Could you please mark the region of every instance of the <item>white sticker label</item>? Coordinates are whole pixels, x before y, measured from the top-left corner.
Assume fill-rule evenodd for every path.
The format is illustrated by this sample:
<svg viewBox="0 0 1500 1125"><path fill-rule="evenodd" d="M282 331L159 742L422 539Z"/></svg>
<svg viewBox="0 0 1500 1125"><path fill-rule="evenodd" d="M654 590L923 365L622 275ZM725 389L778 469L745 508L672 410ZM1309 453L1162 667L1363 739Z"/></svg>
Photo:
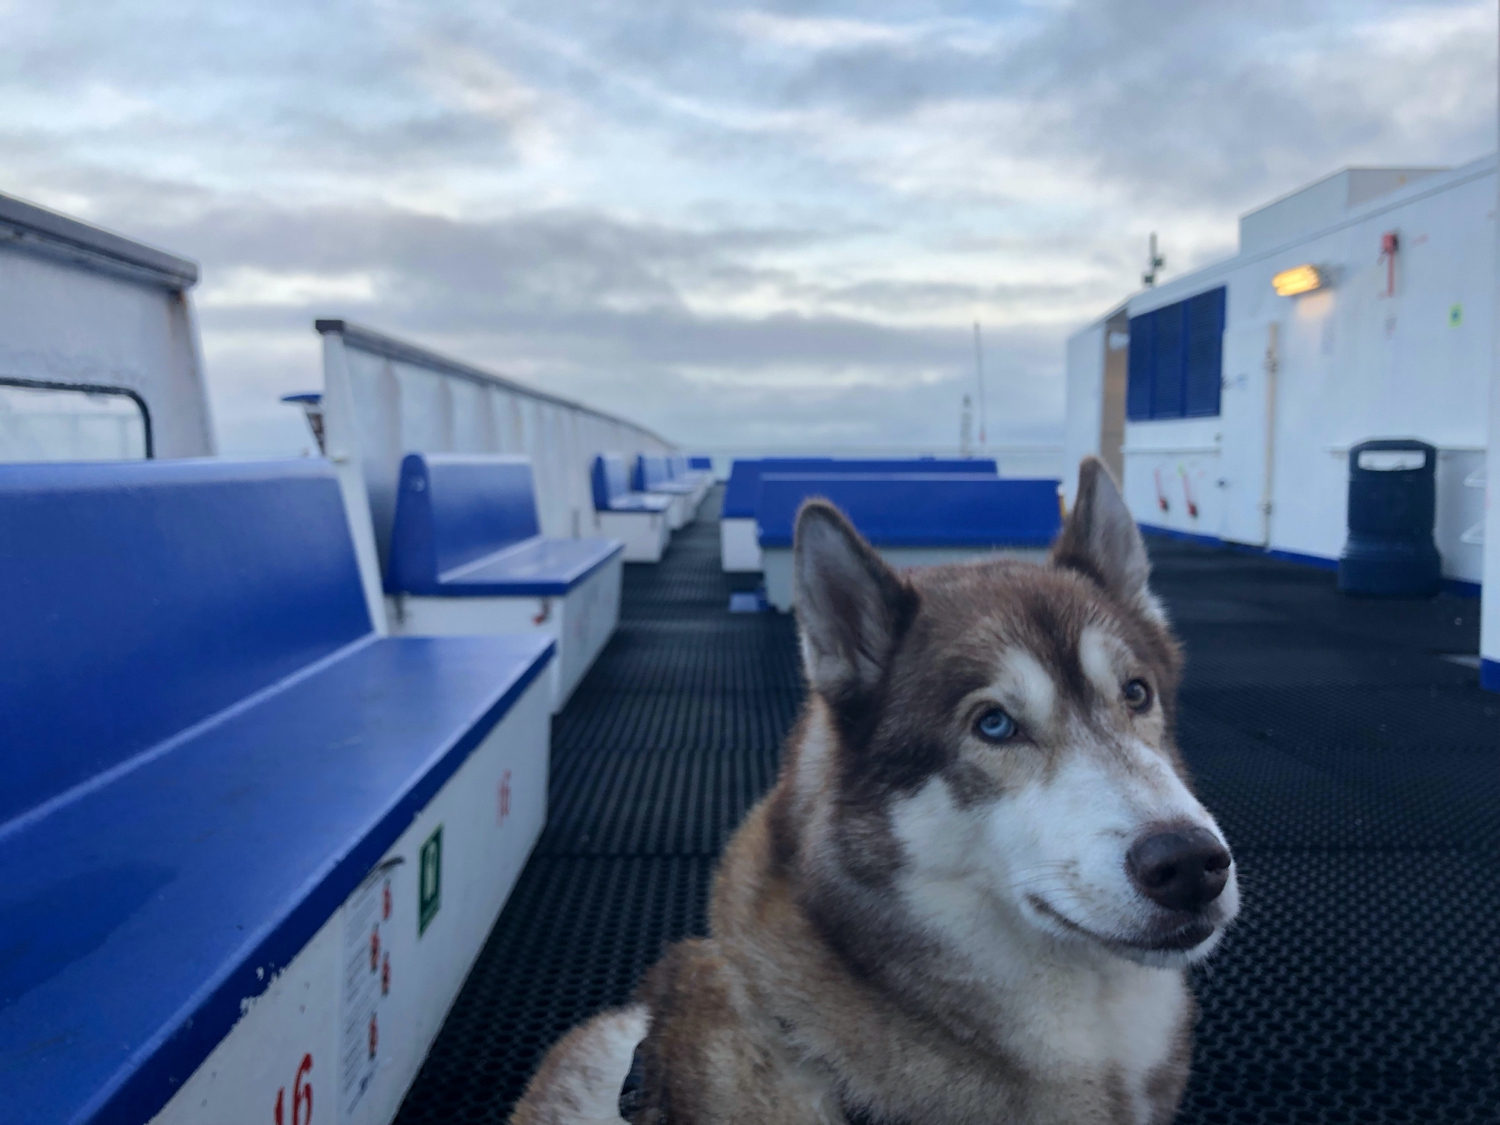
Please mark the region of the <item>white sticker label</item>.
<svg viewBox="0 0 1500 1125"><path fill-rule="evenodd" d="M388 938L397 892L396 881L399 859L379 867L346 903L343 948L343 973L340 1015L340 1107L344 1118L350 1117L373 1081L379 1062L380 1013L383 999L391 992L392 970Z"/></svg>

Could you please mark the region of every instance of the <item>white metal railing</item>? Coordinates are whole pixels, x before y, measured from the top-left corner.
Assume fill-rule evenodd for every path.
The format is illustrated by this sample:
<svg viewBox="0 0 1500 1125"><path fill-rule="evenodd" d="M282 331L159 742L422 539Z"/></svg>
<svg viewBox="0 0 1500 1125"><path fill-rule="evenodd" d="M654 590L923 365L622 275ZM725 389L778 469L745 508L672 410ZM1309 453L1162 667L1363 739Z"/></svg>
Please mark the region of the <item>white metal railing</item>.
<svg viewBox="0 0 1500 1125"><path fill-rule="evenodd" d="M659 435L632 422L482 370L342 320L317 320L316 327L323 339L324 392L321 405L327 455L338 468L373 616L383 629L384 615L380 577L390 538L401 459L409 452L500 453L524 454L532 460L542 533L556 537L577 537L590 531L592 505L590 467L597 453L617 453L630 458L641 452L666 452L675 448Z"/></svg>

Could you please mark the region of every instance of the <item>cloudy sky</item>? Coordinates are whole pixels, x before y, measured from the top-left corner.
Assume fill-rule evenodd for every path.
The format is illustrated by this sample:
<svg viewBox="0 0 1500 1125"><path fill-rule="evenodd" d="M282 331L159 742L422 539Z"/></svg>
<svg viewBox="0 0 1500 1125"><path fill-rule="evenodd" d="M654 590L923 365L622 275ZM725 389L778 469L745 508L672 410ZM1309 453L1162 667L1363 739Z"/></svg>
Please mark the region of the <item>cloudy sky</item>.
<svg viewBox="0 0 1500 1125"><path fill-rule="evenodd" d="M343 316L635 418L691 446L954 446L962 394L973 385L972 322L985 325L992 441L1048 442L1060 432L1063 339L1137 284L1149 231L1160 231L1171 274L1233 251L1237 214L1346 164L1455 164L1495 149L1496 4L1485 2L1102 0L966 3L722 4L668 0L249 2L245 0L0 0L0 189L197 259L204 277L196 293L221 445L226 452L296 452L308 443L300 421L276 396L321 384L314 316Z"/></svg>

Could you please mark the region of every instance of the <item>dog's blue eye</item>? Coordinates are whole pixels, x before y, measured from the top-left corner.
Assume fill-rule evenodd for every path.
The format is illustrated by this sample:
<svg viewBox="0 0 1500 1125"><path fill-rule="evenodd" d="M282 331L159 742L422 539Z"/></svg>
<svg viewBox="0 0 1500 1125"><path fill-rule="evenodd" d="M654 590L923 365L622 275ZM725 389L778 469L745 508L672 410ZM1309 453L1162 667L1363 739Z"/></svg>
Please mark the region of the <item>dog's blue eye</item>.
<svg viewBox="0 0 1500 1125"><path fill-rule="evenodd" d="M1016 732L1017 726L1014 720L1001 708L991 708L980 715L975 725L976 732L984 739L994 742L1002 742L1012 737Z"/></svg>
<svg viewBox="0 0 1500 1125"><path fill-rule="evenodd" d="M1133 711L1144 712L1149 708L1152 701L1152 693L1148 684L1138 678L1125 683L1123 690L1123 696L1126 703Z"/></svg>

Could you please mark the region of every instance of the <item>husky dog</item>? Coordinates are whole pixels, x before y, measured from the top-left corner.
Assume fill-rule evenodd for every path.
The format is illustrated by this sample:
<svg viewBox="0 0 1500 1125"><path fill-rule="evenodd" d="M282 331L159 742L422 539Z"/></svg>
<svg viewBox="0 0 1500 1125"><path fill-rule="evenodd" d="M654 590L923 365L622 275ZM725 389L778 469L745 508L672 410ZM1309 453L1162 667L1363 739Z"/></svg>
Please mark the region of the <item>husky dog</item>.
<svg viewBox="0 0 1500 1125"><path fill-rule="evenodd" d="M795 604L809 698L787 745L778 783L736 832L715 878L709 938L677 944L646 977L632 1006L606 1013L570 1033L546 1058L513 1116L514 1125L735 1125L1167 1123L1174 1117L1188 1075L1195 1010L1183 970L1212 951L1239 908L1234 864L1217 824L1191 792L1172 737L1180 652L1148 584L1149 561L1135 525L1102 464L1084 461L1077 500L1046 566L999 559L894 572L830 504L812 500L799 512L794 549Z"/></svg>

